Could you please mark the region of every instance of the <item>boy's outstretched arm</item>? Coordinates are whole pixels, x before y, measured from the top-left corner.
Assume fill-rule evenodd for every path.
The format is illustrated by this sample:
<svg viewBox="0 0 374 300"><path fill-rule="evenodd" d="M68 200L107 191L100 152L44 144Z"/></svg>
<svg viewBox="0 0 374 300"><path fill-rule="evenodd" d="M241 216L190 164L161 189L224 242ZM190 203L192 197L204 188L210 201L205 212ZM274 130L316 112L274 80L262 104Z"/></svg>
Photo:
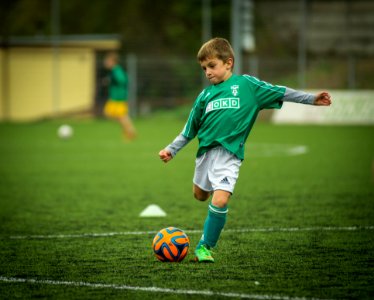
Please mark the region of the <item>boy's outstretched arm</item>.
<svg viewBox="0 0 374 300"><path fill-rule="evenodd" d="M181 134L176 137L172 143L168 145L165 149L163 149L159 152L159 156L161 160L165 163L166 163L172 159L177 153L180 150L186 145L189 143L190 139L187 138L183 135Z"/></svg>
<svg viewBox="0 0 374 300"><path fill-rule="evenodd" d="M296 90L286 87L286 90L283 98L281 99L282 101L298 103L303 104L315 105L320 106L327 106L331 105L332 101L331 100L331 96L328 92L324 91L316 94L316 95Z"/></svg>

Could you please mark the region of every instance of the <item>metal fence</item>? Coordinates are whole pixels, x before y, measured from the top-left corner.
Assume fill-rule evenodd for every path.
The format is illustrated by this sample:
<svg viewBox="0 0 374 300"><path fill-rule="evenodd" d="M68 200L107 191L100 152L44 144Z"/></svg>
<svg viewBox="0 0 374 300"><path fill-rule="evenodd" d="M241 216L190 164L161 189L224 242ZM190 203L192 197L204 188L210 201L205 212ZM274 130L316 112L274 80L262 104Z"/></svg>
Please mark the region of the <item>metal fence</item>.
<svg viewBox="0 0 374 300"><path fill-rule="evenodd" d="M169 109L185 105L191 105L204 86L209 83L204 79L200 66L194 57L179 57L141 56L129 55L123 59L123 65L129 76L129 98L131 110L135 114L144 115L158 109ZM352 85L352 80L358 89L368 89L372 88L374 57L357 57L354 62L350 62L346 57L328 56L315 56L309 58L306 75L306 89L349 89ZM300 88L298 78L298 66L297 59L292 57L284 58L257 56L243 61L243 72L274 84L284 85L294 88ZM100 94L105 101L105 88ZM100 78L102 73L98 72Z"/></svg>

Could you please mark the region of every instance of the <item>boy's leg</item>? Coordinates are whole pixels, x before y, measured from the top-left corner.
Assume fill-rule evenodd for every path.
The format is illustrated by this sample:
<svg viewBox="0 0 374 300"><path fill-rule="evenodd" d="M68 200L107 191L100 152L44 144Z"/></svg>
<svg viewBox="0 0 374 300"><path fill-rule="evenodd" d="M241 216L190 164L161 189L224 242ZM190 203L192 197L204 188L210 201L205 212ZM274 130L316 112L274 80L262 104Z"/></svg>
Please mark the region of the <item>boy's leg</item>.
<svg viewBox="0 0 374 300"><path fill-rule="evenodd" d="M195 183L193 186L193 194L195 198L196 199L200 201L206 201L211 196L212 192L206 191L202 189L198 186Z"/></svg>
<svg viewBox="0 0 374 300"><path fill-rule="evenodd" d="M119 121L125 134L126 134L127 138L132 139L134 139L136 135L136 132L130 117L127 115L126 115L120 118L119 117Z"/></svg>
<svg viewBox="0 0 374 300"><path fill-rule="evenodd" d="M197 247L198 249L201 245L205 245L208 249L215 247L219 238L221 232L225 224L228 210L227 206L231 193L223 190L216 190L213 194L212 200L208 208L208 214L205 221L204 226L204 232L200 241Z"/></svg>
<svg viewBox="0 0 374 300"><path fill-rule="evenodd" d="M225 224L228 210L227 205L234 188L238 175L241 161L222 147L217 147L209 151L196 159L196 165L194 179L194 195L196 199L203 201L208 199L211 194L209 191L214 190L212 200L208 207L208 213L204 225L203 234L199 242L195 251L197 260L201 262L213 262L214 260L211 255L209 249L214 247L217 243L221 232Z"/></svg>

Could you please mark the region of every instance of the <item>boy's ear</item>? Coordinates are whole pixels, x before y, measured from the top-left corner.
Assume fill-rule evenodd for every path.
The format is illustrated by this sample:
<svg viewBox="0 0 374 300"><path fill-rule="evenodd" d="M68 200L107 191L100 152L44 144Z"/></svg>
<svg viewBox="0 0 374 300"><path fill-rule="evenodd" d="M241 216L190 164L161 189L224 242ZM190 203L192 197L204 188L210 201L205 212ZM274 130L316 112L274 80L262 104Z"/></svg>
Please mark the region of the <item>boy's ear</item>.
<svg viewBox="0 0 374 300"><path fill-rule="evenodd" d="M233 67L233 62L234 64L233 58L228 58L226 62L226 63L231 70Z"/></svg>

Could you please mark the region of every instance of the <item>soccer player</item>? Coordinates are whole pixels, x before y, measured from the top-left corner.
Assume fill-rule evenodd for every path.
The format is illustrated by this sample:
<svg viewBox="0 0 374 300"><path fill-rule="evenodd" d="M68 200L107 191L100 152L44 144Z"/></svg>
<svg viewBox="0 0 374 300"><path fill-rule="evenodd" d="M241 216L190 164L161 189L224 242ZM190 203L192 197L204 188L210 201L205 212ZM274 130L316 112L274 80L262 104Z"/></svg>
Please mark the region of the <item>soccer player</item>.
<svg viewBox="0 0 374 300"><path fill-rule="evenodd" d="M107 117L118 120L122 128L124 134L129 140L134 139L136 134L135 129L131 120L128 114L128 106L127 99L128 95L127 86L128 80L126 72L122 68L119 63L119 59L118 54L114 52L109 52L106 56L104 60L104 67L110 70L109 87L109 98L106 103L104 107L104 113Z"/></svg>
<svg viewBox="0 0 374 300"><path fill-rule="evenodd" d="M313 105L327 106L331 104L331 98L329 92L320 92L315 95L295 90L282 86L273 85L248 75L233 75L234 57L233 49L227 40L222 38L214 38L203 44L198 53L197 58L206 76L212 85L203 90L197 98L183 130L172 143L159 152L160 159L166 163L172 159L183 147L197 135L199 140L193 184L193 193L196 200L205 201L212 196L203 230L203 234L195 250L196 262L215 262L209 250L216 245L226 221L229 199L233 192L239 173L239 169L244 158L244 149L245 143L260 110L273 108L280 109L284 101Z"/></svg>

